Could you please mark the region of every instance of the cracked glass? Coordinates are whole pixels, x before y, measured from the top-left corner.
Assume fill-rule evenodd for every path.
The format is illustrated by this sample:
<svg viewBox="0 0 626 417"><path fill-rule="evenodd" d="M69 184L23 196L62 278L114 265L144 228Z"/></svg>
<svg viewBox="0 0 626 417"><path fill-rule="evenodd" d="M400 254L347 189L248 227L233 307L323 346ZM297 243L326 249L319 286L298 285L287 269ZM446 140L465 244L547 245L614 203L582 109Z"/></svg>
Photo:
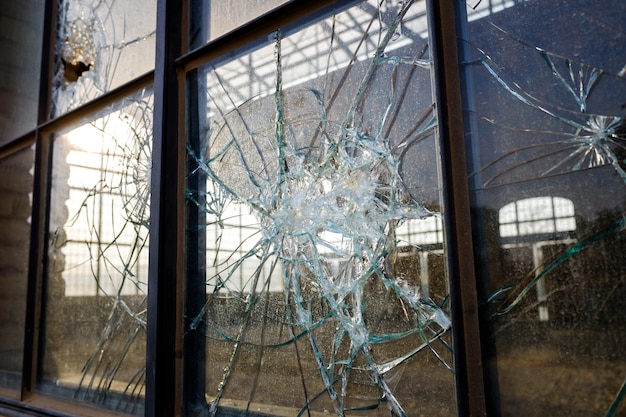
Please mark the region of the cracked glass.
<svg viewBox="0 0 626 417"><path fill-rule="evenodd" d="M449 416L455 413L450 312L446 274L435 115L425 2L418 1L365 1L344 9L336 8L321 20L276 31L267 39L203 67L189 79L199 92L189 106L194 116L188 146L187 207L187 299L195 298L185 306L185 344L205 347L197 365L205 369L203 394L210 416L230 409L284 416L358 415L379 416Z"/></svg>
<svg viewBox="0 0 626 417"><path fill-rule="evenodd" d="M465 118L472 130L468 138L471 144L470 175L478 238L479 274L483 311L489 335L484 342L490 371L498 383L490 405L498 415L549 416L553 415L618 417L626 414L626 309L625 214L626 202L626 4L621 1L515 1L481 0L468 2L463 65L468 83Z"/></svg>
<svg viewBox="0 0 626 417"><path fill-rule="evenodd" d="M43 343L37 386L38 391L76 400L122 412L142 415L145 378L146 302L148 266L148 242L153 98L150 90L144 90L114 104L94 117L54 135L52 165L50 179L51 190L47 242Z"/></svg>
<svg viewBox="0 0 626 417"><path fill-rule="evenodd" d="M148 72L154 68L155 54L156 0L58 0L58 19L55 54L55 68L52 93L52 116L58 116L92 100L131 80Z"/></svg>

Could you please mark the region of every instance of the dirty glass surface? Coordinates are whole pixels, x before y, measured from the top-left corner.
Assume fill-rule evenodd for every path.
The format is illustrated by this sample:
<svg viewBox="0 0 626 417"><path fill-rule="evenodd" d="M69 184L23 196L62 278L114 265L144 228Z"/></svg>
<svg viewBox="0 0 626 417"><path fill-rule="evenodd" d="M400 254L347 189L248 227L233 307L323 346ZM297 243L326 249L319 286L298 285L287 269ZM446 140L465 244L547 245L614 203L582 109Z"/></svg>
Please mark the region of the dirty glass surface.
<svg viewBox="0 0 626 417"><path fill-rule="evenodd" d="M27 148L0 160L0 192L3 196L0 202L0 229L4 231L0 236L0 388L20 389L21 384L21 371L22 367L27 283L31 214L31 200L33 185L34 149Z"/></svg>
<svg viewBox="0 0 626 417"><path fill-rule="evenodd" d="M152 96L150 91L142 91L113 105L93 119L56 134L53 143L47 273L45 285L45 324L42 363L37 387L40 391L91 403L119 411L142 414L145 366L146 299L148 264L149 195L151 160L152 121Z"/></svg>
<svg viewBox="0 0 626 417"><path fill-rule="evenodd" d="M43 0L24 2L3 2L0 12L0 75L0 145L33 129L36 123L41 62L44 4Z"/></svg>
<svg viewBox="0 0 626 417"><path fill-rule="evenodd" d="M464 67L469 78L466 117L474 133L467 138L473 151L470 177L481 244L478 250L484 312L489 320L490 339L485 341L492 354L488 362L499 383L499 400L491 403L504 416L626 416L626 281L626 217L626 151L626 4L622 1L494 1L468 1Z"/></svg>
<svg viewBox="0 0 626 417"><path fill-rule="evenodd" d="M149 71L154 68L155 52L156 0L59 0L55 58L55 71L53 83L53 96L52 115L57 116L81 105Z"/></svg>
<svg viewBox="0 0 626 417"><path fill-rule="evenodd" d="M379 416L449 416L455 414L448 292L445 270L434 103L431 87L431 63L424 1L365 1L343 10L335 10L322 20L275 32L270 40L200 69L195 82L199 92L194 102L199 133L188 142L188 248L198 248L188 257L187 291L203 299L196 307L187 305L185 316L185 344L201 335L206 345L206 393L210 416L229 408L287 416L356 415Z"/></svg>
<svg viewBox="0 0 626 417"><path fill-rule="evenodd" d="M207 42L227 33L260 16L278 6L287 2L289 0L204 0L190 3L192 19L197 21L191 26L190 47L197 47Z"/></svg>

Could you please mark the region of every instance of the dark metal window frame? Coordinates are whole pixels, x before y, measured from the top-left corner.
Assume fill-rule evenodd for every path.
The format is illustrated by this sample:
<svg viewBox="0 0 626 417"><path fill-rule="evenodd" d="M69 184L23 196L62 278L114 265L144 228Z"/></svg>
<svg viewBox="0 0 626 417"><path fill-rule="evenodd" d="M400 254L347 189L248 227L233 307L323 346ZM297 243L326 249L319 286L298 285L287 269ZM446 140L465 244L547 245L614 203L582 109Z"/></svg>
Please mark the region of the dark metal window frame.
<svg viewBox="0 0 626 417"><path fill-rule="evenodd" d="M187 76L203 64L238 49L283 26L308 19L333 8L334 1L292 0L244 25L192 51L187 51L190 17L190 0L157 0L156 57L154 70L64 115L50 119L51 88L54 64L57 0L46 0L37 129L0 147L0 159L30 146L36 145L26 324L21 391L12 397L0 390L0 411L17 415L59 416L64 415L112 415L109 411L90 408L68 401L50 398L35 391L39 350L46 258L46 231L50 175L51 135L60 128L94 114L119 99L152 84L154 93L153 154L147 339L145 412L147 416L162 416L191 415L202 415L204 396L204 375L189 355L201 347L202 340L183 347L182 338L184 308L192 309L203 300L193 300L185 289L185 203L184 198L186 115L188 85ZM462 27L464 2L427 0L430 34L435 61L434 74L440 141L439 145L444 182L443 199L445 212L447 264L451 293L456 379L457 412L458 416L484 416L488 406L485 393L486 372L483 368L472 237L471 218L465 155L465 141L459 56L463 55L457 44L457 30Z"/></svg>

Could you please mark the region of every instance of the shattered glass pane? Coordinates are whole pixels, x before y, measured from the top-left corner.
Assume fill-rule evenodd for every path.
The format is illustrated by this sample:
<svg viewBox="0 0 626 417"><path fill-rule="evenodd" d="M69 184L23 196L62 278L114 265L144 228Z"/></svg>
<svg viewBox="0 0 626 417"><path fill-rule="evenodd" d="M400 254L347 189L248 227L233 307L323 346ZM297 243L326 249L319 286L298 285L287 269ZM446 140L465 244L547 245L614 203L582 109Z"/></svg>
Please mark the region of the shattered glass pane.
<svg viewBox="0 0 626 417"><path fill-rule="evenodd" d="M55 73L53 83L53 116L57 116L75 108L149 71L154 68L155 50L156 0L58 0L58 19L55 61Z"/></svg>
<svg viewBox="0 0 626 417"><path fill-rule="evenodd" d="M0 388L9 388L17 391L21 386L21 377L23 354L23 346L26 310L29 239L31 227L31 205L33 182L34 148L29 147L8 157L0 159L0 192L2 196L0 203L0 228L3 232L0 236Z"/></svg>
<svg viewBox="0 0 626 417"><path fill-rule="evenodd" d="M483 0L466 4L468 17L464 67L471 82L466 106L468 121L473 128L470 178L482 246L478 250L482 262L480 279L484 289L485 316L490 317L491 337L483 342L497 385L492 397L501 399L491 405L497 414L535 416L617 416L626 414L626 314L625 210L626 198L626 3L620 0L526 1Z"/></svg>
<svg viewBox="0 0 626 417"><path fill-rule="evenodd" d="M290 32L277 31L265 45L236 53L236 57L203 67L199 79L198 125L203 128L198 138L189 141L188 203L199 213L188 226L188 239L206 243L193 257L198 270L188 272L188 288L205 288L205 302L198 311L186 310L186 344L200 331L206 336L206 395L211 416L225 407L284 416L340 415L449 416L454 414L454 387L447 280L445 275L435 120L425 5L419 1L367 1Z"/></svg>
<svg viewBox="0 0 626 417"><path fill-rule="evenodd" d="M38 380L38 389L43 392L72 398L123 412L142 414L145 366L146 301L148 265L148 241L153 97L151 91L143 91L112 106L93 119L56 134L53 143L45 314L45 336L42 372Z"/></svg>

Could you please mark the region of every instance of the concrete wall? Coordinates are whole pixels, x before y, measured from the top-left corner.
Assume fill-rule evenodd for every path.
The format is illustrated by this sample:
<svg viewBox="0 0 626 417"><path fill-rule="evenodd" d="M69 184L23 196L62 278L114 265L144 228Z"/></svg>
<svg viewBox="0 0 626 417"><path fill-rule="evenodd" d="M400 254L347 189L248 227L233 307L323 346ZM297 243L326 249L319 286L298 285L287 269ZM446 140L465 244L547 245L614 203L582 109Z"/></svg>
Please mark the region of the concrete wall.
<svg viewBox="0 0 626 417"><path fill-rule="evenodd" d="M36 123L41 59L43 17L44 4L43 0L26 0L20 1L2 2L0 9L0 62L0 145L33 129Z"/></svg>
<svg viewBox="0 0 626 417"><path fill-rule="evenodd" d="M33 163L34 151L29 148L7 158L0 160L0 235L0 370L17 372L21 369L22 361L22 348L24 336L25 311L27 282L31 205L31 198L29 194L32 190L33 180L31 172Z"/></svg>

